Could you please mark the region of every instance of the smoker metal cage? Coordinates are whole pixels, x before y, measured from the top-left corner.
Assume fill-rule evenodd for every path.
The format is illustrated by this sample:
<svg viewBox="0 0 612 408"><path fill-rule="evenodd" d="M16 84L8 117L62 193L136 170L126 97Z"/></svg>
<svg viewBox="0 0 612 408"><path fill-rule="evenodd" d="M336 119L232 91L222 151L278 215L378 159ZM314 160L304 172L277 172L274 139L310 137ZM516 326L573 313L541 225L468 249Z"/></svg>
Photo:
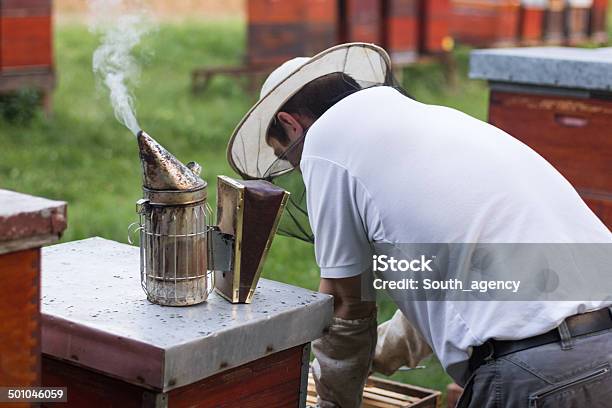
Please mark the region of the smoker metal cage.
<svg viewBox="0 0 612 408"><path fill-rule="evenodd" d="M141 285L149 301L165 306L187 306L204 302L215 287L214 272L208 270L209 234L212 211L206 200L194 204L177 206L153 205L146 199L138 200L137 207L140 221L129 226L128 241L133 244L132 236L138 233L140 241L140 263Z"/></svg>

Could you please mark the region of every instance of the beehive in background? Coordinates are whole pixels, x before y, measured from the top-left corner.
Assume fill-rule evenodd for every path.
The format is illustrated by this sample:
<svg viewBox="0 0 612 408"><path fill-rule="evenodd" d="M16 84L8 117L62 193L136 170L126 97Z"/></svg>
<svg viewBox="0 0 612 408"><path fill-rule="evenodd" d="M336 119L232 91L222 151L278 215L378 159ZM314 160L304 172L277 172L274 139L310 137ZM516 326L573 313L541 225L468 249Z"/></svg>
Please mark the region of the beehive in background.
<svg viewBox="0 0 612 408"><path fill-rule="evenodd" d="M607 29L607 18L608 0L593 0L593 5L591 14L590 27L590 33L594 41L598 43L606 43L608 38Z"/></svg>
<svg viewBox="0 0 612 408"><path fill-rule="evenodd" d="M520 41L523 45L534 45L541 42L543 33L543 25L546 7L547 5L547 0L521 0L520 23L519 31Z"/></svg>
<svg viewBox="0 0 612 408"><path fill-rule="evenodd" d="M564 0L548 0L548 7L546 11L544 25L544 41L549 44L559 44L563 42L565 30L564 26L565 24L564 20L565 4Z"/></svg>
<svg viewBox="0 0 612 408"><path fill-rule="evenodd" d="M51 0L0 0L0 71L19 70L37 68L49 68L53 66L52 34Z"/></svg>
<svg viewBox="0 0 612 408"><path fill-rule="evenodd" d="M337 0L249 0L247 5L248 23L248 41L247 64L251 66L275 66L296 56L311 56L337 43Z"/></svg>
<svg viewBox="0 0 612 408"><path fill-rule="evenodd" d="M435 54L449 51L452 47L452 40L450 36L450 0L419 0L419 16L420 20L419 41L419 49L421 53L430 54Z"/></svg>
<svg viewBox="0 0 612 408"><path fill-rule="evenodd" d="M40 246L56 241L66 227L66 203L43 199L0 189L0 287L3 291L0 300L0 386L11 387L29 387L40 386L41 355L40 274ZM29 403L13 404L17 407L30 407Z"/></svg>
<svg viewBox="0 0 612 408"><path fill-rule="evenodd" d="M383 30L384 42L394 64L404 65L415 61L418 56L419 35L418 4L418 0L385 0L383 3Z"/></svg>
<svg viewBox="0 0 612 408"><path fill-rule="evenodd" d="M451 34L457 41L476 46L504 46L514 44L518 38L518 32L520 12L520 3L516 0L452 0Z"/></svg>
<svg viewBox="0 0 612 408"><path fill-rule="evenodd" d="M339 42L360 42L373 43L379 45L383 45L383 4L382 0L339 0L338 3L340 36L339 37Z"/></svg>
<svg viewBox="0 0 612 408"><path fill-rule="evenodd" d="M567 6L565 26L566 40L569 45L577 45L587 40L589 32L589 26L591 9L593 4L593 0L568 0Z"/></svg>

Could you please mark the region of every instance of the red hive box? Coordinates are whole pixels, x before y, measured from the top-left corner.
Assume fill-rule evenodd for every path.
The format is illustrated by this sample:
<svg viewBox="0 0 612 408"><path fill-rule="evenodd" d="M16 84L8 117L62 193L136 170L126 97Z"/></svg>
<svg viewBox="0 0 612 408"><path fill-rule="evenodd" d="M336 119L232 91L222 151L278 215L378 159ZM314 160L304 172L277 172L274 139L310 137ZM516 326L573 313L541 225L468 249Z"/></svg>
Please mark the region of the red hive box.
<svg viewBox="0 0 612 408"><path fill-rule="evenodd" d="M565 27L564 21L565 5L564 0L549 0L548 8L546 12L544 27L544 39L547 44L559 44L563 42Z"/></svg>
<svg viewBox="0 0 612 408"><path fill-rule="evenodd" d="M545 2L538 0L523 0L520 13L520 25L519 32L521 43L524 45L534 45L541 42L543 33L543 25L545 14Z"/></svg>
<svg viewBox="0 0 612 408"><path fill-rule="evenodd" d="M253 66L274 66L294 57L299 56L311 56L335 44L337 40L337 4L335 0L248 0L248 44L247 64Z"/></svg>
<svg viewBox="0 0 612 408"><path fill-rule="evenodd" d="M452 0L451 34L457 41L476 46L506 46L516 43L518 36L520 5L517 0Z"/></svg>
<svg viewBox="0 0 612 408"><path fill-rule="evenodd" d="M0 71L29 68L46 68L53 66L52 40L51 0L0 0Z"/></svg>
<svg viewBox="0 0 612 408"><path fill-rule="evenodd" d="M362 42L373 43L379 45L383 45L383 4L381 0L339 0L338 4L340 36L339 37L340 42Z"/></svg>
<svg viewBox="0 0 612 408"><path fill-rule="evenodd" d="M394 64L404 65L415 61L418 53L418 38L419 34L418 23L418 4L417 0L385 0L383 3L383 16L384 22L383 27L384 45L389 52Z"/></svg>
<svg viewBox="0 0 612 408"><path fill-rule="evenodd" d="M607 16L608 0L594 0L591 13L590 28L590 33L594 42L601 43L606 43L608 39L607 28Z"/></svg>
<svg viewBox="0 0 612 408"><path fill-rule="evenodd" d="M576 45L586 41L588 35L591 10L591 4L582 0L569 0L567 6L565 28L567 43L570 45Z"/></svg>
<svg viewBox="0 0 612 408"><path fill-rule="evenodd" d="M419 37L420 43L420 52L428 54L435 54L448 51L452 48L452 41L450 35L450 0L419 0L419 13L421 24Z"/></svg>
<svg viewBox="0 0 612 408"><path fill-rule="evenodd" d="M612 228L612 200L610 199L612 190L612 180L609 176L611 167L612 149L609 136L609 128L612 121L612 102L606 99L577 97L564 95L559 91L555 94L534 94L493 90L490 97L489 122L511 134L531 147L545 158L569 180L581 195L584 200L609 228Z"/></svg>
<svg viewBox="0 0 612 408"><path fill-rule="evenodd" d="M64 202L52 201L0 189L0 286L3 292L0 301L0 386L9 387L27 387L40 386L41 357L40 276L40 246L56 240L66 227L66 207ZM17 407L27 407L31 404L10 404Z"/></svg>

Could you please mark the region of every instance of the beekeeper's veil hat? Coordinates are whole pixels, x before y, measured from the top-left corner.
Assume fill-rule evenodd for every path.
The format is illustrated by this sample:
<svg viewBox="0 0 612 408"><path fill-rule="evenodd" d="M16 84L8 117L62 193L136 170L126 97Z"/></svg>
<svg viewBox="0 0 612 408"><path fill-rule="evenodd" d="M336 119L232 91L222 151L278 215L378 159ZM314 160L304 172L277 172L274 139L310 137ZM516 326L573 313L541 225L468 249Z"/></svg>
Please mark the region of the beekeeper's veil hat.
<svg viewBox="0 0 612 408"><path fill-rule="evenodd" d="M253 106L237 126L230 140L228 148L228 160L233 169L243 177L250 179L272 178L292 170L293 166L288 161L279 164L272 148L266 142L266 134L271 123L282 106L305 85L323 76L334 73L343 73L351 77L363 88L386 84L390 79L390 59L385 50L375 45L362 43L349 43L333 47L311 58L301 57L288 61L272 72L263 85L259 101ZM273 173L269 172L273 166Z"/></svg>
<svg viewBox="0 0 612 408"><path fill-rule="evenodd" d="M299 216L307 217L303 189L303 184L299 175L287 184L288 177L281 177L291 172L295 168L289 161L275 155L274 150L266 141L268 130L276 115L286 102L306 85L317 79L333 73L342 73L352 78L360 89L382 85L397 86L392 74L390 58L385 50L373 44L359 43L349 43L333 47L310 58L300 57L288 61L275 70L267 79L262 88L259 101L249 110L234 131L228 145L227 158L232 168L245 179L263 179L270 180L292 191L290 206L286 210L286 215L279 228L279 232L296 237L296 232L287 232L287 217L293 218L301 239L312 241L312 236L307 222L298 222L295 218Z"/></svg>

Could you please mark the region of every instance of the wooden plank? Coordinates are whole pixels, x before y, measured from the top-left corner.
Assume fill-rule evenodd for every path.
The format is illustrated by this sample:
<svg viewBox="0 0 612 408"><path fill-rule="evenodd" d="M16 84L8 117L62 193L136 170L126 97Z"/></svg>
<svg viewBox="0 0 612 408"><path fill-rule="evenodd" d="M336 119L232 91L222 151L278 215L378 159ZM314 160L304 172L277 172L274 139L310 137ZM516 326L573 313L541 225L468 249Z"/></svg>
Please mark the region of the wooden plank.
<svg viewBox="0 0 612 408"><path fill-rule="evenodd" d="M364 389L369 392L387 397L411 402L418 401L419 398L410 396L400 393L385 389L377 387L367 387L367 385Z"/></svg>
<svg viewBox="0 0 612 408"><path fill-rule="evenodd" d="M423 408L428 407L435 408L439 404L441 392L415 386L382 379L373 376L368 378L366 387L364 388L362 408L389 408L406 407ZM308 397L310 401L316 400L316 392L314 379L310 373L308 383Z"/></svg>
<svg viewBox="0 0 612 408"><path fill-rule="evenodd" d="M399 400L394 398L383 396L377 393L371 392L367 389L364 389L363 395L364 399L371 403L377 403L377 405L386 408L391 408L405 405L403 400Z"/></svg>

